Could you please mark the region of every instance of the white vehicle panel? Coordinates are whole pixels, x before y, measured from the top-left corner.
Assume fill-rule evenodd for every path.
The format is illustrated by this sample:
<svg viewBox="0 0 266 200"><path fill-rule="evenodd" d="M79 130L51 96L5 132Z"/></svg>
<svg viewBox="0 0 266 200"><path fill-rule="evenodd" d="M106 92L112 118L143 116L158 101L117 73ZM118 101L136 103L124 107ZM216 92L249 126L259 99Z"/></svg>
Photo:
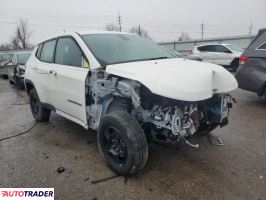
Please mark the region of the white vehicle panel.
<svg viewBox="0 0 266 200"><path fill-rule="evenodd" d="M30 77L30 81L32 81L37 92L39 98L42 103L46 103L50 104L51 102L50 96L49 94L51 86L50 83L50 78L49 72L51 69L51 64L43 62L40 62L35 56L35 55L37 48L35 48L35 49L32 53L30 58L26 65L27 65L27 69L25 73L25 78L26 80L29 76Z"/></svg>
<svg viewBox="0 0 266 200"><path fill-rule="evenodd" d="M63 112L68 115L72 118L76 118L75 122L77 122L86 128L88 127L87 122L86 110L85 97L85 82L89 69L85 68L68 66L63 65L53 64L53 69L51 75L50 73L51 78L50 87L50 95L52 100L51 104L56 108L56 112L60 114Z"/></svg>
<svg viewBox="0 0 266 200"><path fill-rule="evenodd" d="M237 82L233 75L222 67L214 64L202 62L193 61L180 58L175 58L173 59L167 59L148 61L135 62L111 65L108 65L106 69L107 73L113 74L119 76L138 81L151 90L155 94L179 100L188 101L197 101L207 99L213 96L214 93L219 93L232 91L238 87Z"/></svg>

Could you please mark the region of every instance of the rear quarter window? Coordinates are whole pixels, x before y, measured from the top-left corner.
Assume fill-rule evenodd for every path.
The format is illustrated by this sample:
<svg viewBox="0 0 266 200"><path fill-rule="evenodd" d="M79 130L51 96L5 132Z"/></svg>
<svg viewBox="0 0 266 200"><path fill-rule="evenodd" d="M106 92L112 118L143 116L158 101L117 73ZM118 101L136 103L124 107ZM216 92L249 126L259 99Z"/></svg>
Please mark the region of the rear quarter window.
<svg viewBox="0 0 266 200"><path fill-rule="evenodd" d="M214 51L214 49L212 45L208 45L206 46L202 46L198 47L198 50L202 52L210 52Z"/></svg>

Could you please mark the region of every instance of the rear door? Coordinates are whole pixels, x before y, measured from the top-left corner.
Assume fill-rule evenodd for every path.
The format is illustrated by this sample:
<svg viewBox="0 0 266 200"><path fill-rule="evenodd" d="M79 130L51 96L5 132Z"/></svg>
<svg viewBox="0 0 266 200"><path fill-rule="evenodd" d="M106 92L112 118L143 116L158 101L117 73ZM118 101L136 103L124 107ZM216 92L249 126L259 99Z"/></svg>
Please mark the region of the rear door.
<svg viewBox="0 0 266 200"><path fill-rule="evenodd" d="M85 57L81 49L75 39L69 36L70 37L64 37L58 38L56 47L55 56L55 63L53 64L53 68L50 74L52 81L53 88L51 96L53 104L56 108L56 112L78 123L87 128L86 104L85 103L85 82L89 69L82 66L84 62Z"/></svg>
<svg viewBox="0 0 266 200"><path fill-rule="evenodd" d="M231 64L232 60L232 53L229 49L222 45L214 45L214 50L215 52L214 57L214 61L212 61L216 64L218 64L224 66L229 66Z"/></svg>
<svg viewBox="0 0 266 200"><path fill-rule="evenodd" d="M215 56L214 45L206 45L204 46L198 47L198 49L200 52L202 57L202 61L210 62L214 62L215 58Z"/></svg>
<svg viewBox="0 0 266 200"><path fill-rule="evenodd" d="M50 72L52 69L53 62L54 58L54 54L56 42L56 39L55 39L44 42L43 44L39 45L36 55L31 62L28 63L31 70L29 70L29 71L32 83L33 82L36 89L39 97L42 103L47 103L52 105L51 96L51 91L53 90L53 86L51 84L51 79Z"/></svg>

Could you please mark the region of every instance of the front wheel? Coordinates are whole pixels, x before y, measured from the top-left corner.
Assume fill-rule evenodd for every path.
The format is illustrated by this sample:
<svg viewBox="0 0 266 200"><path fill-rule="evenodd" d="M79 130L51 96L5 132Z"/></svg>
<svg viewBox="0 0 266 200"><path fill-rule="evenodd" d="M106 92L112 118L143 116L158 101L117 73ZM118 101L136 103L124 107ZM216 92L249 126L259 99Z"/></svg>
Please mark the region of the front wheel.
<svg viewBox="0 0 266 200"><path fill-rule="evenodd" d="M102 118L99 126L97 135L98 145L101 153L112 170L116 173L124 176L133 174L141 170L145 165L147 161L148 157L148 146L146 137L144 132L140 125L135 118L131 115L127 113L121 112L114 112L107 115Z"/></svg>

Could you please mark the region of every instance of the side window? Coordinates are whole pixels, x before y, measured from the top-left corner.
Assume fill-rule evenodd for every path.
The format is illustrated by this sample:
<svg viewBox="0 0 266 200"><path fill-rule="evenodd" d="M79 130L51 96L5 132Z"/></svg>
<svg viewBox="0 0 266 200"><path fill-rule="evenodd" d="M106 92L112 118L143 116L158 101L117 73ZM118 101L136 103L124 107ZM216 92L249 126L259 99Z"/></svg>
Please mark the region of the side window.
<svg viewBox="0 0 266 200"><path fill-rule="evenodd" d="M56 49L55 62L56 64L60 64L64 65L73 66L82 67L82 53L80 49L74 41L70 38L61 38L59 39L58 40Z"/></svg>
<svg viewBox="0 0 266 200"><path fill-rule="evenodd" d="M217 45L213 46L215 47L215 52L224 53L231 53L231 51L225 47L221 45Z"/></svg>
<svg viewBox="0 0 266 200"><path fill-rule="evenodd" d="M205 46L200 46L202 47L198 47L198 50L202 52L206 51L205 50L205 47L204 49Z"/></svg>
<svg viewBox="0 0 266 200"><path fill-rule="evenodd" d="M266 50L266 41L265 43L258 47L257 49L262 50Z"/></svg>
<svg viewBox="0 0 266 200"><path fill-rule="evenodd" d="M37 50L36 55L37 58L40 59L42 47L43 47L43 44L40 44Z"/></svg>
<svg viewBox="0 0 266 200"><path fill-rule="evenodd" d="M198 50L204 52L213 52L214 50L213 45L206 45L208 46L204 46L198 47Z"/></svg>
<svg viewBox="0 0 266 200"><path fill-rule="evenodd" d="M52 41L45 42L43 45L43 47L41 53L40 60L45 62L52 63L53 61L54 56L54 52L55 48L56 40L50 40Z"/></svg>

